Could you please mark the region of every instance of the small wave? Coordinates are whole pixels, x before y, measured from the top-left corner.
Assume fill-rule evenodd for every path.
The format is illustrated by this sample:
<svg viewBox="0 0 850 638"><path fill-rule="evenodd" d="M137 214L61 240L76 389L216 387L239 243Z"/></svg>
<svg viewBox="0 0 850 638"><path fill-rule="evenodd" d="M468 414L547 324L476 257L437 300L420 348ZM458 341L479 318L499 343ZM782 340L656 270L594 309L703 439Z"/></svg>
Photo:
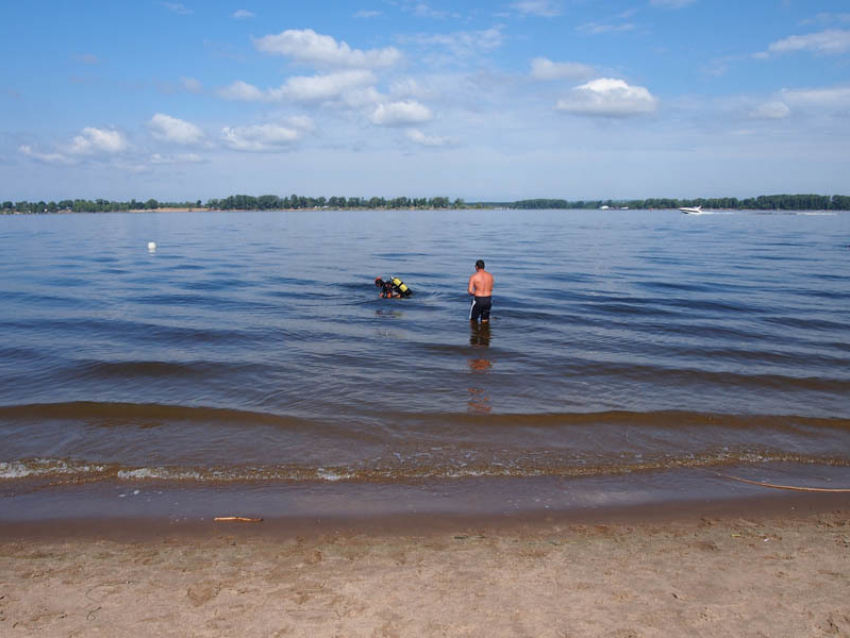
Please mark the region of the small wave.
<svg viewBox="0 0 850 638"><path fill-rule="evenodd" d="M607 476L685 469L710 469L735 466L761 466L780 463L784 464L813 465L850 468L850 459L830 458L784 453L743 451L646 459L642 455L624 456L619 463L594 464L585 458L575 458L568 462L559 454L548 455L537 453L509 460L477 461L463 456L434 463L432 459L416 460L395 455L397 459L369 467L328 466L308 467L294 465L254 467L127 467L116 464L103 464L63 459L26 459L0 463L0 481L40 480L59 485L111 481L131 483L261 484L310 482L400 483L427 480L450 480L474 478L582 477Z"/></svg>
<svg viewBox="0 0 850 638"><path fill-rule="evenodd" d="M159 404L121 403L116 402L65 402L61 403L43 403L0 406L0 419L15 420L45 420L58 419L79 420L112 423L144 424L148 426L152 423L173 421L178 422L250 424L273 425L286 428L301 426L311 428L311 423L298 418L268 413L222 408Z"/></svg>

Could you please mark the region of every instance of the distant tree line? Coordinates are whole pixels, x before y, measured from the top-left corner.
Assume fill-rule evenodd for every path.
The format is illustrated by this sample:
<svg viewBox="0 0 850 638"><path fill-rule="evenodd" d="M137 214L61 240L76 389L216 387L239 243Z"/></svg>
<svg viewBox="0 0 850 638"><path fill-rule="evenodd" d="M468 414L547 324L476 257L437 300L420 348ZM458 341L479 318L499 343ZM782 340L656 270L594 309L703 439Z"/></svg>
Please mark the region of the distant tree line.
<svg viewBox="0 0 850 638"><path fill-rule="evenodd" d="M0 207L3 212L40 213L71 212L109 212L139 210L155 210L165 208L202 208L202 203L200 199L193 202L160 202L155 199L150 199L143 202L134 199L126 202L122 202L99 199L93 200L75 199L48 202L40 201L36 202L18 201L20 202L3 201Z"/></svg>
<svg viewBox="0 0 850 638"><path fill-rule="evenodd" d="M850 210L850 196L838 195L829 196L810 194L780 194L741 199L735 198L707 198L685 199L657 198L630 200L586 200L570 201L559 199L533 199L501 204L501 206L520 209L597 209L606 206L610 208L651 209L670 209L701 206L707 209L758 210Z"/></svg>
<svg viewBox="0 0 850 638"><path fill-rule="evenodd" d="M330 208L335 209L435 209L462 208L467 206L462 199L457 199L452 203L448 197L418 198L399 197L391 199L380 197L369 198L336 196L332 197L308 197L294 194L283 198L273 195L264 195L257 197L246 195L236 195L221 199L212 199L207 202L207 207L220 210L273 210Z"/></svg>
<svg viewBox="0 0 850 638"><path fill-rule="evenodd" d="M331 209L439 209L462 208L567 209L625 208L636 209L673 209L686 206L701 206L706 209L761 210L850 210L850 196L837 195L789 194L763 196L752 198L708 198L686 199L656 198L629 200L595 200L533 199L510 202L486 202L468 203L459 198L452 201L446 197L418 198L399 197L390 199L379 197L307 197L294 194L288 197L235 195L220 199L210 199L204 205L201 200L181 202L161 202L155 199L121 202L102 199L91 200L79 199L44 202L3 201L0 207L2 213L102 212L141 210L156 210L168 208L205 208L217 210L246 210Z"/></svg>

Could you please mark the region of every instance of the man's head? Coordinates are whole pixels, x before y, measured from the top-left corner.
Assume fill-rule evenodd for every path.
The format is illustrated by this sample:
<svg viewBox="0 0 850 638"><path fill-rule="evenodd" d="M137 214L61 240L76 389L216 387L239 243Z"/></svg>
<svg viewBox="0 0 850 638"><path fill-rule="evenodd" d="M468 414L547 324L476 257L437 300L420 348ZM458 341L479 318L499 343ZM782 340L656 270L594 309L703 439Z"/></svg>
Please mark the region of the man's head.
<svg viewBox="0 0 850 638"><path fill-rule="evenodd" d="M477 270L483 270L485 267L485 262L480 259L476 261L475 266Z"/></svg>
<svg viewBox="0 0 850 638"><path fill-rule="evenodd" d="M375 280L375 285L378 287L382 287L384 286L384 282L381 277L376 277Z"/></svg>

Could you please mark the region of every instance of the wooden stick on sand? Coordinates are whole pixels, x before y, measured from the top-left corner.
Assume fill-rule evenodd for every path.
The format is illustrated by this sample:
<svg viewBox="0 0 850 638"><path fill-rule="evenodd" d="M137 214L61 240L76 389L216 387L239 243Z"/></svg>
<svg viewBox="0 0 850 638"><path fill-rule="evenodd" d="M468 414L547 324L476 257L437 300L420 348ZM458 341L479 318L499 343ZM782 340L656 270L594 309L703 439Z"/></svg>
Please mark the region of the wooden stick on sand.
<svg viewBox="0 0 850 638"><path fill-rule="evenodd" d="M254 523L263 521L263 518L251 518L236 516L225 516L221 517L215 517L213 521L220 522L250 522Z"/></svg>

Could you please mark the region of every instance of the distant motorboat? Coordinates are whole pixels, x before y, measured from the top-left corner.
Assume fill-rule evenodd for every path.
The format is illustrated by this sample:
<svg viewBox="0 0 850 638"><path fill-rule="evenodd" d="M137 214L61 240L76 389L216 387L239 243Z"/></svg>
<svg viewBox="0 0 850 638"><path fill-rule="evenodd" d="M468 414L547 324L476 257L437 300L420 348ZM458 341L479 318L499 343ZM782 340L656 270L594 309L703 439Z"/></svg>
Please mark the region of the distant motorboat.
<svg viewBox="0 0 850 638"><path fill-rule="evenodd" d="M702 211L701 205L696 207L680 207L678 210L685 214L700 214L704 211Z"/></svg>

